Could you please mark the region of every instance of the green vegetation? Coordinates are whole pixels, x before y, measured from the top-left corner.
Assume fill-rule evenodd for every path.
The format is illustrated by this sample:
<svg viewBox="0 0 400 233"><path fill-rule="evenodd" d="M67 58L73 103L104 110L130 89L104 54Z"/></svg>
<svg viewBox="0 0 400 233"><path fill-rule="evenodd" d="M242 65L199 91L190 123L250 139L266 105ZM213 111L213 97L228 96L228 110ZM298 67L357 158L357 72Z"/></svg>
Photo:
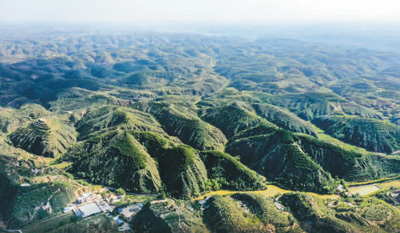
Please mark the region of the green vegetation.
<svg viewBox="0 0 400 233"><path fill-rule="evenodd" d="M145 151L140 149L141 148L133 137L127 133L124 133L124 134L123 138L115 142L116 143L111 146L116 149L117 149L120 154L124 156L132 158L132 165L134 169L138 170L142 169L146 167L146 158Z"/></svg>
<svg viewBox="0 0 400 233"><path fill-rule="evenodd" d="M78 144L72 148L64 155L63 160L74 161L71 167L71 171L75 173L80 177L89 179L91 182L114 186L121 187L128 191L135 192L145 192L143 193L157 192L161 187L161 179L154 159L149 155L145 149L130 133L118 130L105 133L89 139Z"/></svg>
<svg viewBox="0 0 400 233"><path fill-rule="evenodd" d="M118 207L140 202L147 203L130 221L135 232L399 232L399 210L389 205L398 203L383 191L366 196L341 194L345 197L324 194L334 194L338 185L373 184L398 178L400 173L400 81L396 64L400 64L400 56L394 52L389 53L362 49L347 49L309 42L279 39L248 39L169 33L147 33L112 35L86 35L84 31L66 33L61 29L42 34L30 30L19 37L16 29L0 37L0 167L0 215L9 228L22 228L23 232L112 232L117 231L115 221L103 214L79 221L61 213L62 209L84 192L101 192L104 197L110 193L107 186L115 187L116 193L126 198L117 202ZM202 194L223 194L204 200ZM290 191L314 192L309 194Z"/></svg>
<svg viewBox="0 0 400 233"><path fill-rule="evenodd" d="M259 219L245 213L237 203L230 197L214 196L209 200L210 206L204 213L205 217L205 221L212 232L227 232L251 232L261 228L262 230L263 226Z"/></svg>
<svg viewBox="0 0 400 233"><path fill-rule="evenodd" d="M164 191L173 196L195 196L209 190L222 188L243 189L263 189L265 180L228 155L223 156L217 160L202 161L197 151L190 147L185 145L175 138L170 137L160 128L151 116L142 111L109 107L103 107L92 110L77 122L80 139L89 138L78 144L64 155L63 159L67 161L74 161L71 166L71 171L81 177L88 179L92 182L120 187L132 192L152 192L161 190L161 182L164 187ZM182 139L186 138L185 133L193 133L193 130L187 130L188 125L183 125L186 131L182 134L179 129L175 128ZM237 180L236 176L226 176L233 168L236 175L244 178ZM213 130L213 127L197 118L196 121ZM199 136L189 136L196 140L203 140ZM169 124L176 118L172 118L167 121L160 121ZM100 169L104 164L108 164L107 169ZM150 110L156 117L159 112ZM223 172L213 172L221 167ZM142 181L137 181L136 172ZM226 140L221 132L216 132L222 135L223 140ZM165 109L160 111L169 114ZM207 136L203 141L208 143ZM160 105L154 105L153 109ZM182 117L178 119L187 119Z"/></svg>
<svg viewBox="0 0 400 233"><path fill-rule="evenodd" d="M166 185L168 192L175 196L193 196L201 194L206 189L207 173L205 166L194 149L186 146L176 146L165 150L160 154L158 159L160 172L163 181Z"/></svg>
<svg viewBox="0 0 400 233"><path fill-rule="evenodd" d="M235 198L245 203L253 214L254 214L266 225L271 224L278 228L277 231L284 231L285 227L293 226L298 221L290 215L289 212L284 211L284 209L280 210L276 207L275 201L271 198L267 198L259 194L238 194L233 196Z"/></svg>
<svg viewBox="0 0 400 233"><path fill-rule="evenodd" d="M335 217L334 212L330 211L322 200L316 197L310 195L299 193L292 193L288 194L284 194L280 199L283 205L289 207L296 218L304 223L305 223L304 228L309 228L320 231L335 232L345 232L348 230L356 230L356 228L345 222Z"/></svg>
<svg viewBox="0 0 400 233"><path fill-rule="evenodd" d="M148 111L153 114L164 127L165 131L169 134L177 137L185 143L197 149L204 150L223 150L226 142L225 136L220 129L216 128L209 124L203 121L194 114L182 108L177 109L172 105L167 105L155 103L150 108Z"/></svg>
<svg viewBox="0 0 400 233"><path fill-rule="evenodd" d="M398 220L400 212L397 208L391 206L375 198L367 198L325 199L304 193L292 192L272 198L265 197L261 194L248 194L244 193L224 196L217 195L211 197L201 204L197 202L192 203L168 200L146 205L133 219L131 223L138 231L165 232L269 232L349 232L395 232L399 230Z"/></svg>
<svg viewBox="0 0 400 233"><path fill-rule="evenodd" d="M207 183L208 190L228 189L239 190L261 190L265 188L265 178L259 175L255 172L248 168L237 160L228 154L222 152L214 151L200 153L206 167L209 175L209 179Z"/></svg>
<svg viewBox="0 0 400 233"><path fill-rule="evenodd" d="M2 133L7 133L11 132L21 126L32 120L49 115L49 112L45 108L40 105L36 104L24 104L19 109L5 108L0 108L0 128Z"/></svg>
<svg viewBox="0 0 400 233"><path fill-rule="evenodd" d="M72 219L70 219L70 223L64 224L59 223L59 227L52 229L48 232L54 233L58 232L62 233L73 232L79 233L92 232L96 233L107 232L117 233L118 232L118 226L114 220L104 215L101 215L97 216L80 221L75 221Z"/></svg>
<svg viewBox="0 0 400 233"><path fill-rule="evenodd" d="M256 125L263 120L258 116L250 112L243 106L239 103L234 103L228 106L219 107L208 109L203 113L202 118L203 119L213 125L221 129L221 130L229 139L241 131L252 127Z"/></svg>
<svg viewBox="0 0 400 233"><path fill-rule="evenodd" d="M76 190L77 187L66 182L58 182L54 183L44 183L27 187L18 187L15 197L10 204L10 211L7 215L9 227L16 228L26 225L31 222L34 222L51 215L54 212L60 212L67 204L76 199L77 195Z"/></svg>
<svg viewBox="0 0 400 233"><path fill-rule="evenodd" d="M314 122L317 126L321 128L334 137L354 145L359 146L371 151L379 152L392 153L400 149L400 126L382 120L358 118L358 117L331 116L329 117L323 117L315 119Z"/></svg>
<svg viewBox="0 0 400 233"><path fill-rule="evenodd" d="M159 124L153 117L146 113L129 108L124 107L106 106L105 107L95 108L90 110L82 119L77 122L76 127L79 134L79 139L82 140L86 139L94 135L112 130L118 129L144 131L152 131L162 133L162 129L161 129Z"/></svg>
<svg viewBox="0 0 400 233"><path fill-rule="evenodd" d="M126 191L121 188L119 188L115 191L117 195L125 195L126 192L124 192Z"/></svg>
<svg viewBox="0 0 400 233"><path fill-rule="evenodd" d="M306 120L309 120L319 116L324 115L332 114L335 112L335 108L330 104L329 100L332 98L338 98L332 94L318 93L305 93L303 94L290 94L278 96L271 97L268 101L269 103L288 109L300 117Z"/></svg>
<svg viewBox="0 0 400 233"><path fill-rule="evenodd" d="M317 163L301 148L301 144L296 140L294 135L288 131L282 130L276 130L266 135L256 127L239 135L244 137L239 138L227 145L227 152L236 155L240 155L240 160L246 165L252 168L260 174L262 174L271 179L288 188L299 190L311 191L325 193L333 192L336 183L328 173ZM259 133L261 135L253 135Z"/></svg>
<svg viewBox="0 0 400 233"><path fill-rule="evenodd" d="M136 214L131 223L132 227L137 232L157 232L161 233L168 232L210 232L207 228L203 222L199 212L193 210L189 210L185 204L181 202L176 202L172 200L167 200L167 201L149 205L145 206L138 214Z"/></svg>
<svg viewBox="0 0 400 233"><path fill-rule="evenodd" d="M254 107L256 112L267 120L277 125L278 126L293 132L309 134L310 135L316 136L316 133L312 125L303 120L286 110L286 111L275 106L266 104L255 104Z"/></svg>
<svg viewBox="0 0 400 233"><path fill-rule="evenodd" d="M42 118L34 121L27 126L19 128L13 132L8 136L13 145L23 149L34 154L40 155L48 157L56 157L64 153L70 146L76 142L76 132L71 122L70 122L53 117L51 118Z"/></svg>
<svg viewBox="0 0 400 233"><path fill-rule="evenodd" d="M136 215L131 224L138 232L148 230L146 231L153 232L162 233L166 232L167 233L171 232L172 233L172 231L168 225L168 224L163 221L163 219L156 215L149 207L150 206L146 206Z"/></svg>
<svg viewBox="0 0 400 233"><path fill-rule="evenodd" d="M47 219L41 220L27 226L27 227L23 228L23 232L34 233L46 232L50 232L60 227L61 226L68 224L75 223L75 218L76 216L72 213L67 214L65 215L60 213L59 215L54 215L49 218L52 220Z"/></svg>

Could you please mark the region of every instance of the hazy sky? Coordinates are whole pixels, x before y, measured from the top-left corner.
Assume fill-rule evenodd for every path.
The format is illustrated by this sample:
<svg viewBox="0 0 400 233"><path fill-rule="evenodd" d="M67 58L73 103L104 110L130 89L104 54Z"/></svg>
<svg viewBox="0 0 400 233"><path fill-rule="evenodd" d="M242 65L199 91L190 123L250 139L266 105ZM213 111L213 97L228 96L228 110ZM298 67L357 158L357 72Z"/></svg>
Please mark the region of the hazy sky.
<svg viewBox="0 0 400 233"><path fill-rule="evenodd" d="M137 23L160 23L179 22L188 23L196 21L241 22L254 21L275 23L280 22L334 22L363 21L400 23L400 1L396 0L194 0L75 0L0 0L0 21L41 21L54 22L58 21L67 22L114 22Z"/></svg>

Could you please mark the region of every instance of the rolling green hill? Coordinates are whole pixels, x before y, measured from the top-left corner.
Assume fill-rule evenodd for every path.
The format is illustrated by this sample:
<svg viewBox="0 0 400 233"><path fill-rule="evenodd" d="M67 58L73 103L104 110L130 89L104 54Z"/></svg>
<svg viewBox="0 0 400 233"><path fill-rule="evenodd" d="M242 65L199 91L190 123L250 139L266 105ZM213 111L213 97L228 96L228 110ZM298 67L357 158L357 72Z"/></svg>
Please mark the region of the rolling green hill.
<svg viewBox="0 0 400 233"><path fill-rule="evenodd" d="M202 114L202 119L217 127L229 138L234 136L241 131L254 126L258 124L262 121L262 118L251 112L239 103L233 103L233 104L226 106L211 108L205 110Z"/></svg>
<svg viewBox="0 0 400 233"><path fill-rule="evenodd" d="M354 145L359 146L371 151L388 153L392 153L400 149L400 128L399 126L386 121L371 119L366 119L354 117L344 117L334 116L332 117L322 117L314 120L315 124L329 134L336 138Z"/></svg>
<svg viewBox="0 0 400 233"><path fill-rule="evenodd" d="M179 108L175 108L174 105L169 105L154 103L147 111L154 115L157 120L162 124L166 132L171 135L180 138L185 143L197 149L204 150L223 150L226 139L225 135L221 131L221 130L203 121L194 114Z"/></svg>
<svg viewBox="0 0 400 233"><path fill-rule="evenodd" d="M281 109L272 105L264 104L255 104L254 107L255 111L262 117L282 128L289 130L293 132L309 134L315 136L317 135L313 127L308 123L289 112Z"/></svg>
<svg viewBox="0 0 400 233"><path fill-rule="evenodd" d="M293 189L326 193L334 190L336 183L328 173L306 153L304 152L296 141L291 133L283 130L278 130L267 134L247 135L243 134L241 138L236 139L227 145L227 152L240 156L240 160L246 165L268 178L277 182L286 187ZM248 131L258 130L253 128Z"/></svg>
<svg viewBox="0 0 400 233"><path fill-rule="evenodd" d="M7 133L11 132L19 127L23 126L23 125L32 120L35 119L49 115L49 112L46 111L46 109L39 105L35 104L27 104L22 106L17 110L10 108L1 108L0 119L0 126L2 133Z"/></svg>
<svg viewBox="0 0 400 233"><path fill-rule="evenodd" d="M71 122L53 117L46 118L43 118L36 120L25 126L19 128L7 136L15 147L21 148L31 153L48 157L56 157L62 154L69 149L70 146L76 142L76 132Z"/></svg>
<svg viewBox="0 0 400 233"><path fill-rule="evenodd" d="M400 171L400 86L399 75L400 53L348 48L295 40L258 38L249 39L196 34L115 32L91 33L64 29L20 32L16 29L4 31L0 26L0 218L8 227L30 232L39 224L48 232L108 232L117 230L116 222L105 214L84 220L70 219L52 224L44 224L60 214L62 209L84 192L93 192L103 198L112 196L119 187L127 191L125 199L113 204L123 208L135 201L146 205L128 221L134 232L399 232L399 212L397 208L377 199L336 190L340 183L346 188L349 183L392 181L395 189ZM379 191L389 198L389 186Z"/></svg>
<svg viewBox="0 0 400 233"><path fill-rule="evenodd" d="M161 187L161 183L160 176L154 161L139 142L133 136L126 132L119 130L115 130L91 138L76 145L64 155L64 159L70 161L75 161L72 167L72 172L76 172L80 176L88 179L92 182L107 185L122 187L129 191L136 192L145 192L143 193L157 192Z"/></svg>
<svg viewBox="0 0 400 233"><path fill-rule="evenodd" d="M175 202L172 200L168 200L168 201L150 205L146 206L132 219L131 224L135 232L156 232L160 233L175 232L210 232L207 228L203 222L201 217L189 210L185 206Z"/></svg>
<svg viewBox="0 0 400 233"><path fill-rule="evenodd" d="M90 110L81 120L76 123L76 128L79 133L79 139L81 140L86 139L94 133L101 133L116 129L129 130L146 131L150 131L159 133L163 133L160 124L150 115L140 111L135 110L131 108L118 107L114 106L104 106L106 107L95 108Z"/></svg>

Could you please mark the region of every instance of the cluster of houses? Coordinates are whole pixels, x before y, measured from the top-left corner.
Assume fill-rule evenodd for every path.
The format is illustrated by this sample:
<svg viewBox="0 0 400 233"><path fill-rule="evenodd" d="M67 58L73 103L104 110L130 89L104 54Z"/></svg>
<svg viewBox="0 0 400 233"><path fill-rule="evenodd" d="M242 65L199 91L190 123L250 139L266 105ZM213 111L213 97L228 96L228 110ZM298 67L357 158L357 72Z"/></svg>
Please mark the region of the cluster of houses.
<svg viewBox="0 0 400 233"><path fill-rule="evenodd" d="M83 194L73 203L63 209L64 213L71 211L79 218L85 218L96 215L102 213L110 213L114 210L115 206L109 203L101 197L101 195L89 192ZM137 204L132 204L123 208L118 208L118 213L122 214L129 219L143 207L142 203ZM130 228L129 224L124 222L122 219L117 216L113 218L120 227L118 228L121 232L129 230ZM121 200L125 197L118 197L118 200ZM107 216L112 217L111 214Z"/></svg>

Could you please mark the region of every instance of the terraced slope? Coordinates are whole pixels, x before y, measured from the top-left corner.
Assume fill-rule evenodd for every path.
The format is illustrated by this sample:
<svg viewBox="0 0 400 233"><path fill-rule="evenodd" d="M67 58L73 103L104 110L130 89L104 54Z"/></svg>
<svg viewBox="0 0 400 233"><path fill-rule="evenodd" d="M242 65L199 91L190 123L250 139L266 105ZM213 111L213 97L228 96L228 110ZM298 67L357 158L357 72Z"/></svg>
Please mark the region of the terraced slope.
<svg viewBox="0 0 400 233"><path fill-rule="evenodd" d="M201 116L204 120L217 127L229 138L234 136L241 131L252 127L260 123L263 119L255 114L246 109L246 106L239 102L234 103L226 106L210 108L203 111Z"/></svg>
<svg viewBox="0 0 400 233"><path fill-rule="evenodd" d="M373 119L366 119L355 117L326 116L315 119L314 122L317 126L325 130L325 132L336 138L354 145L359 146L371 151L388 153L392 153L400 149L400 126L385 121Z"/></svg>
<svg viewBox="0 0 400 233"><path fill-rule="evenodd" d="M205 233L210 232L209 230L203 222L201 217L189 210L183 205L179 205L172 200L167 200L167 201L146 206L135 216L131 222L134 232L155 232L159 233L178 232L184 233L189 232L203 232Z"/></svg>
<svg viewBox="0 0 400 233"><path fill-rule="evenodd" d="M295 40L234 38L168 33L154 33L98 35L83 31L65 32L61 29L39 33L30 29L19 34L17 28L6 29L0 28L0 215L8 227L17 228L28 224L27 230L35 228L34 221L46 221L82 193L90 191L110 193L96 185L110 186L163 199L148 204L130 220L135 232L399 232L399 210L374 198L351 196L341 190L342 197L327 195L328 200L318 198L319 194L333 194L338 185L353 182L393 179L400 175L400 120L400 82L397 74L400 54L361 49L345 49ZM117 229L107 216L101 215L82 221L49 225L49 232L87 231L105 232ZM266 193L267 181L286 189L287 194L268 198L254 193ZM198 202L191 198L213 193L241 193L237 195L216 196ZM128 195L124 201L142 202L143 195ZM294 191L313 191L313 195L289 192ZM380 191L388 197L389 189Z"/></svg>
<svg viewBox="0 0 400 233"><path fill-rule="evenodd" d="M297 228L295 227L299 222L288 212L283 208L279 210L276 205L277 202L270 198L266 198L265 196L257 194L237 194L232 196L234 198L242 202L250 210L252 214L256 215L264 225L268 227L272 225L274 226L271 230L275 228L277 232L283 232L290 227Z"/></svg>
<svg viewBox="0 0 400 233"><path fill-rule="evenodd" d="M383 203L381 201L374 199L365 200L358 208L349 208L346 212L346 208L341 209L339 204L335 210L341 211L335 215L333 215L331 210L329 210L321 199L312 196L299 193L290 193L282 196L280 200L283 204L291 209L294 216L299 220L303 222L304 229L311 232L315 231L334 232L346 232L350 231L357 232L362 232L366 230L387 232L396 231L400 228L394 223L400 216L400 212L395 208ZM371 211L371 208L375 208L375 211Z"/></svg>
<svg viewBox="0 0 400 233"><path fill-rule="evenodd" d="M74 161L72 168L72 172L76 172L80 176L88 179L92 182L106 185L122 187L131 192L140 192L144 193L157 192L161 187L161 179L157 167L153 158L149 155L145 149L130 133L119 130L114 130L91 138L76 145L64 155L64 159L70 161Z"/></svg>
<svg viewBox="0 0 400 233"><path fill-rule="evenodd" d="M12 132L14 130L35 119L46 116L50 114L45 108L40 105L36 104L27 104L22 106L18 109L6 108L0 108L0 126L1 132L6 133Z"/></svg>
<svg viewBox="0 0 400 233"><path fill-rule="evenodd" d="M208 180L208 175L204 164L201 160L197 153L193 148L186 146L176 146L169 148L162 148L159 154L156 154L159 164L159 168L162 179L167 188L168 192L175 196L192 196L199 195L207 189L206 185Z"/></svg>
<svg viewBox="0 0 400 233"><path fill-rule="evenodd" d="M282 130L251 112L251 109L245 109L246 106L236 103L226 106L206 109L202 114L203 119L221 128L222 131L231 138L225 150L234 156L239 155L240 161L262 175L278 182L282 185L296 189L320 192L331 192L335 185L335 181L331 178L330 174L326 172L305 153L301 149L294 141L293 136L289 131Z"/></svg>
<svg viewBox="0 0 400 233"><path fill-rule="evenodd" d="M55 117L48 117L39 119L32 122L28 125L19 128L10 134L8 137L14 146L21 148L31 153L48 157L56 157L64 153L70 146L76 142L76 132L72 123Z"/></svg>
<svg viewBox="0 0 400 233"><path fill-rule="evenodd" d="M215 190L222 189L245 190L260 190L265 189L265 178L247 167L236 159L231 156L231 155L217 151L210 151L208 152L202 152L201 157L206 167L208 174L209 179L208 184L210 188Z"/></svg>
<svg viewBox="0 0 400 233"><path fill-rule="evenodd" d="M12 203L11 211L7 212L6 218L8 219L8 225L12 228L19 228L26 225L31 222L45 217L55 212L59 212L69 203L78 197L77 186L64 183L49 183L45 184L33 185L29 187L19 187L15 195L15 198Z"/></svg>
<svg viewBox="0 0 400 233"><path fill-rule="evenodd" d="M270 198L256 194L239 194L223 196L217 195L205 200L205 204L194 203L178 204L171 200L167 200L160 202L155 202L146 206L133 217L131 223L135 232L254 232L373 232L396 232L400 229L396 222L400 217L398 209L386 203L375 198L368 198L362 199L352 198L326 201L314 195L296 192L292 192L281 195L277 198Z"/></svg>
<svg viewBox="0 0 400 233"><path fill-rule="evenodd" d="M92 182L121 187L134 192L158 192L162 186L165 191L174 196L192 196L199 195L209 190L224 188L255 190L264 187L265 179L258 175L230 156L216 152L202 153L184 144L178 139L167 135L153 117L146 113L133 109L108 106L90 110L76 125L82 141L67 152L63 159L69 161L74 162L71 171L81 177L90 179ZM199 123L213 127L197 118ZM214 172L218 169L222 169L221 172ZM194 133L187 129L186 133ZM167 123L171 121L161 121Z"/></svg>
<svg viewBox="0 0 400 233"><path fill-rule="evenodd" d="M178 137L185 143L197 149L204 150L223 150L226 139L225 135L221 131L221 130L203 121L198 117L192 113L183 109L178 109L173 106L175 105L168 105L155 103L145 110L156 116L154 117L162 124L165 131L170 135Z"/></svg>
<svg viewBox="0 0 400 233"><path fill-rule="evenodd" d="M335 98L337 97L329 94L315 93L306 93L302 94L295 94L275 96L269 99L269 103L288 109L294 113L302 119L309 120L322 115L334 114L335 110L334 106L329 102L329 98Z"/></svg>
<svg viewBox="0 0 400 233"><path fill-rule="evenodd" d="M213 232L219 233L238 232L255 232L260 229L263 229L263 226L260 220L256 218L252 218L248 215L244 215L241 207L230 197L214 196L208 201L209 207L204 212L204 217L209 229Z"/></svg>
<svg viewBox="0 0 400 233"><path fill-rule="evenodd" d="M292 133L282 130L277 130L268 134L256 133L254 136L252 131L259 131L257 127L242 133L240 138L234 140L227 145L227 152L233 155L240 155L240 160L245 164L259 173L269 178L278 182L282 185L299 190L304 190L318 192L332 192L336 183L328 173L306 153L304 152L294 139Z"/></svg>
<svg viewBox="0 0 400 233"><path fill-rule="evenodd" d="M116 129L118 128L124 130L149 131L160 133L164 133L159 123L150 115L144 112L136 110L131 108L111 106L104 106L106 107L95 108L90 110L81 120L77 122L76 127L77 131L80 133L79 138L81 140L87 139L94 133L101 133Z"/></svg>
<svg viewBox="0 0 400 233"><path fill-rule="evenodd" d="M311 135L316 136L316 133L312 125L308 123L300 118L289 112L272 105L266 104L255 104L253 106L257 114L261 115L260 116L282 128L293 132L310 134Z"/></svg>
<svg viewBox="0 0 400 233"><path fill-rule="evenodd" d="M42 163L33 159L21 160L0 155L0 167L2 170L0 173L0 214L4 223L12 229L19 229L38 220L44 219L56 213L60 213L65 206L75 200L79 195L87 190L72 179L68 178L64 171L51 167L46 166ZM32 172L36 169L36 173Z"/></svg>

